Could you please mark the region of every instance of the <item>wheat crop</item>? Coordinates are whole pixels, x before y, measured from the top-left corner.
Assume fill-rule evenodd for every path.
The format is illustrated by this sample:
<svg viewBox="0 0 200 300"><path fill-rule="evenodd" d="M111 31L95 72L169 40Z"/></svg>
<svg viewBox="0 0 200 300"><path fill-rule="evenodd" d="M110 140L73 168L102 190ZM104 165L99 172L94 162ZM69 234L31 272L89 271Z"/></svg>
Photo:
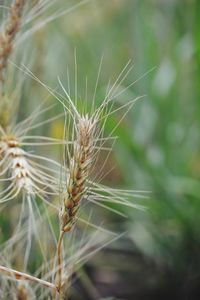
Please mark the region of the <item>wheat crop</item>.
<svg viewBox="0 0 200 300"><path fill-rule="evenodd" d="M84 263L105 246L121 236L103 225L103 216L95 215L93 204L124 217L124 212L112 207L112 205L127 206L131 208L144 208L133 201L135 196L144 197L143 192L111 188L99 183L104 176L104 167L108 161L115 141L113 134L128 112L140 97L134 98L120 105L115 102L135 81L122 89L118 89L132 69L130 62L126 64L113 84L109 84L105 94L99 105L95 102L101 68L100 64L93 96L91 102L87 99L79 103L77 79L77 68L75 72L75 92L73 97L59 78L58 83L61 91L51 88L36 76L28 66L14 60L16 49L42 27L69 11L71 9L58 10L48 16L48 10L57 5L56 1L35 1L13 0L6 11L5 20L2 25L0 35L0 81L1 85L0 108L0 200L2 212L6 212L11 219L12 208L16 206L12 235L0 246L0 275L2 279L0 286L2 293L1 299L13 298L18 299L67 299L70 285L73 284L73 275L80 267ZM23 93L22 86L26 85L26 77L32 80L32 84L39 84L48 94L47 98L53 98L53 105L47 105L45 101L23 119L20 114L23 109L20 104ZM47 125L53 124L55 120L61 120L63 125L63 138L58 138L41 134L32 134L33 131L41 130ZM109 135L105 135L105 126L110 116L120 112L121 116L116 126L111 131ZM58 159L49 155L50 149L56 146L61 148L63 159ZM16 86L10 79L15 72L23 77ZM99 166L99 158L102 151L106 152L106 158L103 164ZM60 105L64 112L54 114L55 105ZM72 7L71 10L87 2L82 1ZM38 260L36 266L32 267L34 259ZM54 116L45 118L52 111ZM41 17L47 12L46 18ZM90 110L86 109L89 102ZM35 273L30 274L33 268Z"/></svg>

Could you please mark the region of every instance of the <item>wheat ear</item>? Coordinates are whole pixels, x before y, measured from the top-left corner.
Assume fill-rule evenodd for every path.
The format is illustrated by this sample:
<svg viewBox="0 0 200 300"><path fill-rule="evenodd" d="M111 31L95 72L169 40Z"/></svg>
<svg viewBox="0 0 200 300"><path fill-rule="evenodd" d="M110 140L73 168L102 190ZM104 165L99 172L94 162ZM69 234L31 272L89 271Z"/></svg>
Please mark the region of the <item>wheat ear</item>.
<svg viewBox="0 0 200 300"><path fill-rule="evenodd" d="M86 115L78 118L78 123L75 129L76 131L76 138L73 145L73 153L69 163L69 175L67 183L67 192L64 198L64 204L60 216L61 220L60 237L58 242L57 251L57 263L58 267L56 279L56 284L58 292L61 293L62 285L62 244L65 233L71 230L75 222L77 212L80 205L81 200L86 193L87 185L86 187L86 182L90 173L93 160L94 140L95 142L96 125L97 123L95 119Z"/></svg>
<svg viewBox="0 0 200 300"><path fill-rule="evenodd" d="M93 160L94 138L96 126L96 121L86 115L87 116L79 118L78 124L76 129L77 133L77 138L74 142L73 156L71 159L69 169L69 176L67 184L67 194L64 200L64 210L61 216L62 223L61 226L61 230L65 232L70 231L73 225L77 211L79 207L81 199L85 193L86 187L86 181L90 172L91 166Z"/></svg>
<svg viewBox="0 0 200 300"><path fill-rule="evenodd" d="M4 79L4 73L7 66L9 55L11 54L13 47L15 37L20 28L21 20L22 15L26 0L14 0L12 6L11 4L9 15L6 21L6 23L3 31L0 35L0 80L3 85Z"/></svg>
<svg viewBox="0 0 200 300"><path fill-rule="evenodd" d="M47 174L40 169L32 160L32 154L22 149L22 145L20 144L20 140L13 135L5 135L0 137L0 165L1 169L0 173L0 183L5 181L8 183L6 187L0 194L1 196L0 203L6 202L15 198L16 198L21 191L25 192L26 195L33 196L37 195L43 199L45 195L51 194L52 192L56 193L55 181L53 181L52 176ZM38 156L42 161L46 159L41 156ZM4 175L8 173L8 177ZM52 164L55 162L52 159ZM2 178L1 180L1 176L5 176ZM51 162L51 160L47 161Z"/></svg>

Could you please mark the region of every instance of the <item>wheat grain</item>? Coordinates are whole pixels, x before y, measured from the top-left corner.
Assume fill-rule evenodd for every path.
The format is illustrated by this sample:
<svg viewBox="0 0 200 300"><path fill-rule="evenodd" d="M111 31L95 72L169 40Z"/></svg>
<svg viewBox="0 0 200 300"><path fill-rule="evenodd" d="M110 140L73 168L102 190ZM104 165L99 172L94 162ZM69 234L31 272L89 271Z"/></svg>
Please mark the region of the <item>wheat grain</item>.
<svg viewBox="0 0 200 300"><path fill-rule="evenodd" d="M24 286L26 285L20 284L19 284L17 288L17 300L26 300L30 299L28 291L26 287Z"/></svg>

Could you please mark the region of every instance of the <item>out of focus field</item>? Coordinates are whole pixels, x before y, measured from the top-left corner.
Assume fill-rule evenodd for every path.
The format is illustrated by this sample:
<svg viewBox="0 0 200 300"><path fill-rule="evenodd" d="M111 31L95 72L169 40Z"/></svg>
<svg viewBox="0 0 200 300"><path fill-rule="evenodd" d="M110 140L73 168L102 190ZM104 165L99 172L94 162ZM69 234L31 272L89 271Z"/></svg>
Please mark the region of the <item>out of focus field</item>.
<svg viewBox="0 0 200 300"><path fill-rule="evenodd" d="M105 176L103 182L111 186L151 191L149 199L137 199L137 203L147 206L145 211L131 210L125 207L119 208L129 217L125 219L105 211L105 219L116 228L127 232L125 236L93 258L82 270L81 280L77 282L76 292L73 299L182 299L200 300L200 137L200 2L196 0L151 0L147 1L135 0L91 0L86 4L49 24L34 36L28 58L32 72L47 84L54 88L58 86L57 76L67 87L67 69L71 80L70 87L74 89L74 53L76 53L77 61L78 96L82 101L86 97L91 99L93 95L100 62L102 58L102 67L96 97L99 102L111 78L113 82L130 59L133 65L133 69L118 88L122 89L136 81L136 82L116 99L122 104L140 95L146 95L143 99L138 101L117 128L114 133L118 138L112 155L105 167ZM23 98L25 110L21 110L21 114L25 116L47 95L47 91L28 78ZM52 123L46 130L55 137L62 137L63 123L59 120ZM117 116L111 115L105 129L107 135L118 122ZM5 217L0 220L4 229L6 227ZM37 59L31 65L31 57L37 54ZM30 102L25 101L29 94L33 95ZM88 85L87 95L85 95L86 76ZM73 1L69 2L69 8Z"/></svg>

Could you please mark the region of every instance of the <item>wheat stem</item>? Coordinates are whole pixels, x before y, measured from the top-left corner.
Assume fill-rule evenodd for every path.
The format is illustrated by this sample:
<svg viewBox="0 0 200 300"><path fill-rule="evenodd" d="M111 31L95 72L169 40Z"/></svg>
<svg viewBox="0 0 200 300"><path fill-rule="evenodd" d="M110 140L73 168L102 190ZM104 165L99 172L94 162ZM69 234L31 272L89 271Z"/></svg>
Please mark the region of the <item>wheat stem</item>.
<svg viewBox="0 0 200 300"><path fill-rule="evenodd" d="M46 287L50 288L54 290L56 290L56 288L55 284L49 282L33 276L22 272L17 271L13 269L2 266L0 266L0 273L5 275L11 278L15 278L17 280L22 280L29 281L33 282L38 283Z"/></svg>
<svg viewBox="0 0 200 300"><path fill-rule="evenodd" d="M57 245L57 262L58 268L57 272L56 285L58 291L60 294L62 283L62 264L63 266L62 259L62 245L65 232L61 230L59 238Z"/></svg>

